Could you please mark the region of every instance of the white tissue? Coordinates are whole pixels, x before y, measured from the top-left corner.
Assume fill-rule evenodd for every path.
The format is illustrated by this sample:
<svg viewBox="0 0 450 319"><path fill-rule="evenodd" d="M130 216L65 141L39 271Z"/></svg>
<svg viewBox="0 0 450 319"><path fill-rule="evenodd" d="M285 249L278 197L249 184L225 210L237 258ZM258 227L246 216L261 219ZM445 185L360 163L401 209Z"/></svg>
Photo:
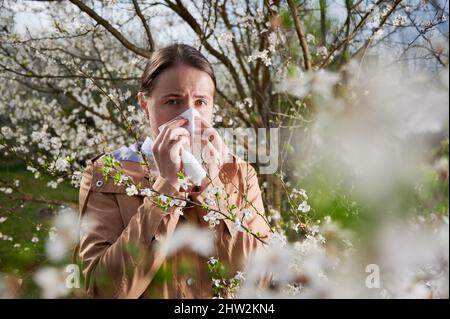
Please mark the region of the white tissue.
<svg viewBox="0 0 450 319"><path fill-rule="evenodd" d="M195 185L200 185L203 179L206 177L207 173L199 162L195 157L190 151L183 148L181 154L181 158L185 172L185 173L191 180ZM201 117L201 115L194 109L191 108L177 116L176 118L184 118L188 120L187 130L191 133L191 145L194 145L195 123L195 117ZM159 131L161 131L167 123L165 123L159 127Z"/></svg>

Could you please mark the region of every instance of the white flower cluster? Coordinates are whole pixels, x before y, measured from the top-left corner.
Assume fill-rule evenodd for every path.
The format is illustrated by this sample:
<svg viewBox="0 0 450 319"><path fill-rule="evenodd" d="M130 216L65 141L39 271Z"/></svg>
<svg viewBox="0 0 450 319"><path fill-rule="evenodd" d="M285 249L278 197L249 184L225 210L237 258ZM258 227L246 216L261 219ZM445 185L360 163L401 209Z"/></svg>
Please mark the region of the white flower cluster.
<svg viewBox="0 0 450 319"><path fill-rule="evenodd" d="M56 180L47 182L46 186L50 188L56 189L60 183L61 183L65 180L61 177Z"/></svg>
<svg viewBox="0 0 450 319"><path fill-rule="evenodd" d="M205 221L209 223L209 227L213 228L220 223L220 213L210 210L203 218Z"/></svg>
<svg viewBox="0 0 450 319"><path fill-rule="evenodd" d="M245 98L242 102L238 102L236 103L236 107L241 110L244 110L246 108L251 109L253 105L252 99L250 98Z"/></svg>
<svg viewBox="0 0 450 319"><path fill-rule="evenodd" d="M50 261L60 261L67 257L70 250L78 241L80 234L91 230L96 223L88 217L83 217L81 226L80 227L78 213L72 209L64 207L58 211L56 216L53 221L53 225L48 232L48 238L45 244L46 255ZM35 234L31 240L34 243L39 242L39 238ZM41 227L37 225L35 230L40 231Z"/></svg>
<svg viewBox="0 0 450 319"><path fill-rule="evenodd" d="M240 232L244 232L245 230L242 225L242 222L236 217L231 227L231 232L233 233Z"/></svg>
<svg viewBox="0 0 450 319"><path fill-rule="evenodd" d="M123 183L128 181L129 179L129 177L127 175L123 174L121 174L119 180L117 181L117 185L122 185Z"/></svg>
<svg viewBox="0 0 450 319"><path fill-rule="evenodd" d="M66 283L67 272L63 269L59 269L54 267L47 266L42 268L41 268L35 273L33 277L35 281L41 289L43 294L44 298L50 299L67 296L71 292Z"/></svg>
<svg viewBox="0 0 450 319"><path fill-rule="evenodd" d="M309 212L311 208L309 204L308 205L307 201L302 201L298 207L298 210L304 213L308 213Z"/></svg>
<svg viewBox="0 0 450 319"><path fill-rule="evenodd" d="M204 201L206 205L210 206L214 206L216 203L216 201L217 199L222 197L224 192L224 191L221 187L217 186L210 186L207 191L206 194Z"/></svg>
<svg viewBox="0 0 450 319"><path fill-rule="evenodd" d="M268 37L269 42L269 46L268 49L270 52L275 53L276 51L276 47L278 43L278 38L276 32L271 32Z"/></svg>
<svg viewBox="0 0 450 319"><path fill-rule="evenodd" d="M67 170L70 166L68 160L65 158L58 158L55 163L54 166L57 171L62 172L66 172Z"/></svg>
<svg viewBox="0 0 450 319"><path fill-rule="evenodd" d="M291 193L290 196L290 197L295 199L299 197L300 196L304 198L306 201L308 198L308 196L305 190L303 189L299 189L294 188Z"/></svg>
<svg viewBox="0 0 450 319"><path fill-rule="evenodd" d="M393 25L398 27L399 26L404 26L406 23L406 17L402 15L398 15L394 18L393 23Z"/></svg>
<svg viewBox="0 0 450 319"><path fill-rule="evenodd" d="M320 56L325 57L328 55L328 50L325 46L321 46L317 48L316 53L316 54Z"/></svg>
<svg viewBox="0 0 450 319"><path fill-rule="evenodd" d="M218 261L218 259L216 257L212 256L210 258L209 256L208 263L212 265L213 265L217 263Z"/></svg>
<svg viewBox="0 0 450 319"><path fill-rule="evenodd" d="M303 213L308 213L311 209L311 208L307 201L308 200L308 196L305 190L303 189L298 190L294 188L291 193L289 197L295 200L301 200L300 204L298 205L297 210Z"/></svg>
<svg viewBox="0 0 450 319"><path fill-rule="evenodd" d="M269 222L276 222L280 220L281 219L281 215L279 211L275 209L271 206L268 207L269 213L268 217L267 217Z"/></svg>
<svg viewBox="0 0 450 319"><path fill-rule="evenodd" d="M236 280L240 281L244 281L245 279L245 277L242 271L237 271L235 276L233 278Z"/></svg>
<svg viewBox="0 0 450 319"><path fill-rule="evenodd" d="M3 126L1 129L1 133L4 137L6 139L10 139L14 137L15 135L13 131L12 131L10 127L6 126Z"/></svg>
<svg viewBox="0 0 450 319"><path fill-rule="evenodd" d="M149 188L144 188L140 191L140 195L143 196L149 197L153 195L154 192Z"/></svg>
<svg viewBox="0 0 450 319"><path fill-rule="evenodd" d="M268 242L269 245L273 247L282 247L286 246L287 242L287 238L286 235L282 233L272 232L269 237Z"/></svg>
<svg viewBox="0 0 450 319"><path fill-rule="evenodd" d="M248 56L248 57L247 61L250 62L258 60L256 59L261 59L265 66L269 66L273 64L272 63L270 56L269 58L269 50L265 49L262 51L255 51L252 55Z"/></svg>
<svg viewBox="0 0 450 319"><path fill-rule="evenodd" d="M212 232L208 229L195 227L188 224L186 224L176 228L172 236L167 237L163 238L159 244L158 243L157 249L163 251L169 256L173 255L179 250L183 248L187 248L194 252L199 254L203 256L210 256L214 249L214 238ZM185 239L189 238L189 240Z"/></svg>
<svg viewBox="0 0 450 319"><path fill-rule="evenodd" d="M126 189L126 192L127 196L134 196L139 194L139 192L137 188L134 184L129 185Z"/></svg>
<svg viewBox="0 0 450 319"><path fill-rule="evenodd" d="M241 212L241 214L243 218L248 220L252 218L253 216L253 212L248 208L244 208Z"/></svg>
<svg viewBox="0 0 450 319"><path fill-rule="evenodd" d="M9 236L6 235L0 232L0 239L7 241L13 241L13 237Z"/></svg>
<svg viewBox="0 0 450 319"><path fill-rule="evenodd" d="M316 40L314 35L309 33L306 35L306 39L308 43L315 44L315 42Z"/></svg>
<svg viewBox="0 0 450 319"><path fill-rule="evenodd" d="M2 192L6 194L11 194L13 191L13 189L9 187L1 187L0 190L0 192Z"/></svg>
<svg viewBox="0 0 450 319"><path fill-rule="evenodd" d="M217 40L218 40L219 45L226 45L230 43L234 37L232 31L227 31L219 35Z"/></svg>
<svg viewBox="0 0 450 319"><path fill-rule="evenodd" d="M189 177L186 176L182 178L178 178L178 180L180 183L180 188L186 191L192 186L192 182L190 181Z"/></svg>

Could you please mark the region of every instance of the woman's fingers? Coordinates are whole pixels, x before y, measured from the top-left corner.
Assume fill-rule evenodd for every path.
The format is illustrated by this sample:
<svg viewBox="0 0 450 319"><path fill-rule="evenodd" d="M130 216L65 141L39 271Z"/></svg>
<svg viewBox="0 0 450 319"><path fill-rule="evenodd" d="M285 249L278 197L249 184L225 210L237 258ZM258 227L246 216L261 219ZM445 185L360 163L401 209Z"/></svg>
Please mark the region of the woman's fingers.
<svg viewBox="0 0 450 319"><path fill-rule="evenodd" d="M181 149L186 145L184 144L189 143L189 140L186 140L186 137L182 136L180 136L178 140L170 147L170 159L171 159L173 163L180 163L181 159Z"/></svg>
<svg viewBox="0 0 450 319"><path fill-rule="evenodd" d="M215 163L220 165L221 161L221 157L219 152L210 141L206 138L202 138L202 158L205 162L207 164Z"/></svg>
<svg viewBox="0 0 450 319"><path fill-rule="evenodd" d="M160 148L165 148L165 150L169 152L171 160L175 163L179 163L180 153L180 146L184 146L189 148L190 144L190 137L189 132L185 129L179 127L173 129L166 135L165 139L161 142Z"/></svg>
<svg viewBox="0 0 450 319"><path fill-rule="evenodd" d="M212 127L205 119L201 118L202 130L202 137L208 138L208 139L220 153L224 146L224 144L217 131L217 130Z"/></svg>
<svg viewBox="0 0 450 319"><path fill-rule="evenodd" d="M179 118L171 121L164 125L163 129L160 131L156 138L154 143L157 144L161 143L164 138L168 132L172 129L177 127L181 127L182 125L186 124L187 120L183 118Z"/></svg>
<svg viewBox="0 0 450 319"><path fill-rule="evenodd" d="M179 136L191 137L189 132L186 128L182 127L177 127L168 131L168 132L165 137L168 140L163 139L163 144L166 143L171 143L169 142L174 141L178 140Z"/></svg>
<svg viewBox="0 0 450 319"><path fill-rule="evenodd" d="M185 124L187 120L183 118L179 119L177 119L173 120L166 124L162 130L158 135L155 140L153 146L153 151L159 152L168 145L170 140L175 138L175 135L172 135L172 131L177 128L181 128L181 126ZM181 135L185 135L181 133L182 131L181 132L180 130Z"/></svg>

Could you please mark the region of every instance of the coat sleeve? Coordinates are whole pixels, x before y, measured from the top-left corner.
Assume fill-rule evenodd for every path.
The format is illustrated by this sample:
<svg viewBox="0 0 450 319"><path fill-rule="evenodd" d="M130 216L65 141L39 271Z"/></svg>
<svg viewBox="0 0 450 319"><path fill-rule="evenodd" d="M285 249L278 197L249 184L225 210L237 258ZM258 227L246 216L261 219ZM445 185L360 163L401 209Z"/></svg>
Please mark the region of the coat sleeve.
<svg viewBox="0 0 450 319"><path fill-rule="evenodd" d="M246 168L242 170L244 179L245 180L244 185L246 185L245 194L246 192L246 198L241 209L248 208L252 211L253 217L248 221L248 226L253 232L258 233L265 243L263 243L253 236L245 236L240 244L243 250L248 252L246 258L252 257L250 255L267 249L267 245L271 230L266 217L262 196L256 171L252 166L247 163ZM264 289L269 288L272 279L271 274L264 273L257 284L259 288Z"/></svg>
<svg viewBox="0 0 450 319"><path fill-rule="evenodd" d="M232 225L234 223L229 220L223 220L229 230L232 237L228 251L230 252L231 258L241 265L243 270L245 270L253 253L264 251L266 249L266 244L271 232L271 228L268 224L266 216L260 188L256 171L250 164L244 162L239 165L238 172L231 181L224 178L220 178L220 175L213 179L205 189L194 196L194 200L206 205L205 200L208 195L208 190L212 187L218 187L228 193L232 193L236 191L239 194L232 203L223 196L216 203L215 208L218 206L220 210L230 216L230 205L236 205L238 212L248 208L252 213L252 217L248 219L244 219L242 224L258 236L262 241L249 233L236 231ZM270 275L264 274L258 284L259 287L264 288L268 287L270 283ZM231 211L236 212L236 210Z"/></svg>
<svg viewBox="0 0 450 319"><path fill-rule="evenodd" d="M144 201L130 220L128 225L124 225L121 216L114 194L90 191L93 167L90 163L83 173L80 189L80 224L81 225L79 255L85 279L85 284L88 294L93 297L108 298L138 298L146 289L165 259L164 253L156 249L155 244L162 236L171 237L178 221L179 215L173 213L174 207L166 211L155 206L147 196ZM162 177L158 177L153 185L153 189L164 194L174 196L179 195L178 191Z"/></svg>

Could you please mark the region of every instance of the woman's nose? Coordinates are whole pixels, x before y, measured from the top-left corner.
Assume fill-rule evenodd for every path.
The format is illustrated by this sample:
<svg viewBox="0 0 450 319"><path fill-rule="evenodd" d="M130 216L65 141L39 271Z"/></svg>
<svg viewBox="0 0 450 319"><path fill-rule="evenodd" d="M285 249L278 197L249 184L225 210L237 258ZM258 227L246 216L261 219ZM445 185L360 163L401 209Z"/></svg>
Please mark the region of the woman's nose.
<svg viewBox="0 0 450 319"><path fill-rule="evenodd" d="M184 100L182 111L183 112L187 111L189 109L195 109L195 101L193 100L186 100L185 102Z"/></svg>

